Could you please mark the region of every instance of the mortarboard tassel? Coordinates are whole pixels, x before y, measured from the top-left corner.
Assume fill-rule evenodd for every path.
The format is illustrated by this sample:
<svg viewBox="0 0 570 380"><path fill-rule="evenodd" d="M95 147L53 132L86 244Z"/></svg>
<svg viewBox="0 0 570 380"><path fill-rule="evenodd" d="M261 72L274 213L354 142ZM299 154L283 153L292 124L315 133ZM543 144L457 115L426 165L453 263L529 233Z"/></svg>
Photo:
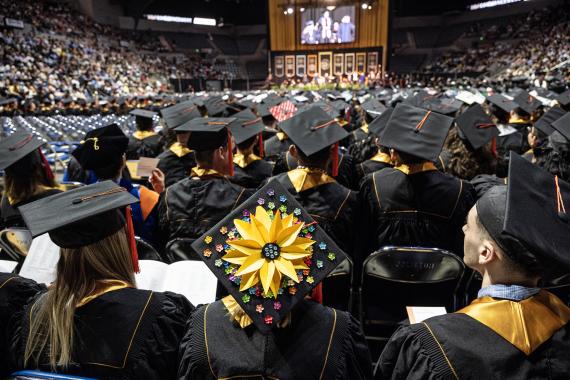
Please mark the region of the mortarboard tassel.
<svg viewBox="0 0 570 380"><path fill-rule="evenodd" d="M311 291L311 295L310 296L312 300L321 304L323 303L322 284L322 282L321 282Z"/></svg>
<svg viewBox="0 0 570 380"><path fill-rule="evenodd" d="M227 137L227 141L228 159L229 172L229 176L233 176L234 174L233 152L232 137L228 127Z"/></svg>
<svg viewBox="0 0 570 380"><path fill-rule="evenodd" d="M50 181L54 179L54 175L48 162L45 156L41 150L41 148L38 148L38 151L40 155L42 162L44 170L46 176Z"/></svg>
<svg viewBox="0 0 570 380"><path fill-rule="evenodd" d="M491 152L494 158L498 158L497 146L497 142L496 137L493 137L491 141Z"/></svg>
<svg viewBox="0 0 570 380"><path fill-rule="evenodd" d="M133 265L134 270L135 274L140 272L138 257L138 253L136 245L135 235L133 222L131 210L130 206L126 206L126 230L129 241L129 245L131 253L131 257Z"/></svg>
<svg viewBox="0 0 570 380"><path fill-rule="evenodd" d="M333 143L332 160L332 174L333 178L338 176L339 162L339 144L338 142L334 144Z"/></svg>
<svg viewBox="0 0 570 380"><path fill-rule="evenodd" d="M260 157L264 158L264 144L263 139L261 131L258 135L258 148Z"/></svg>

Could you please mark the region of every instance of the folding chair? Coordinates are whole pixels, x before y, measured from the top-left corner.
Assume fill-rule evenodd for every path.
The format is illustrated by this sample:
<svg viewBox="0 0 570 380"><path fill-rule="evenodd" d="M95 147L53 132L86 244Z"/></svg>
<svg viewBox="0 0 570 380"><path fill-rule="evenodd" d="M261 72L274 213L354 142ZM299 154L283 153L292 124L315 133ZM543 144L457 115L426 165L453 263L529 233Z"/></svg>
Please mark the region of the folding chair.
<svg viewBox="0 0 570 380"><path fill-rule="evenodd" d="M152 245L147 242L143 239L135 235L135 239L137 250L139 260L148 260L163 261L160 255Z"/></svg>
<svg viewBox="0 0 570 380"><path fill-rule="evenodd" d="M0 247L9 258L15 261L22 261L27 254L32 242L32 236L29 230L22 228L12 227L14 228L8 228L0 231Z"/></svg>
<svg viewBox="0 0 570 380"><path fill-rule="evenodd" d="M323 294L323 303L328 306L341 310L348 311L352 311L353 295L353 263L351 259L347 257L344 261L339 264L322 282Z"/></svg>
<svg viewBox="0 0 570 380"><path fill-rule="evenodd" d="M570 272L550 280L544 283L542 287L546 290L554 294L562 300L566 305L570 306Z"/></svg>
<svg viewBox="0 0 570 380"><path fill-rule="evenodd" d="M194 240L189 238L175 238L167 243L165 250L165 259L170 263L178 261L187 260L200 260L200 258L191 246Z"/></svg>

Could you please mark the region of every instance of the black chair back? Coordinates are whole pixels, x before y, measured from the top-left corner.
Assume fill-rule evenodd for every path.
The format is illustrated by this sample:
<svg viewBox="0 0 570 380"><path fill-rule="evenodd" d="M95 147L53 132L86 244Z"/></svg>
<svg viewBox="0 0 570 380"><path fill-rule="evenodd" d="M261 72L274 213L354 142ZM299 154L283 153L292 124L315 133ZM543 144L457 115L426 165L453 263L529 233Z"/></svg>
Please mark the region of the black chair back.
<svg viewBox="0 0 570 380"><path fill-rule="evenodd" d="M352 311L353 295L353 263L351 259L347 257L322 281L323 295L323 304L341 310L348 311Z"/></svg>
<svg viewBox="0 0 570 380"><path fill-rule="evenodd" d="M139 260L149 260L162 261L161 257L155 248L150 244L141 238L136 235L135 239L137 250Z"/></svg>
<svg viewBox="0 0 570 380"><path fill-rule="evenodd" d="M201 260L198 255L191 246L195 239L185 238L177 238L168 242L165 249L165 253L166 259L170 263L178 261L191 260Z"/></svg>

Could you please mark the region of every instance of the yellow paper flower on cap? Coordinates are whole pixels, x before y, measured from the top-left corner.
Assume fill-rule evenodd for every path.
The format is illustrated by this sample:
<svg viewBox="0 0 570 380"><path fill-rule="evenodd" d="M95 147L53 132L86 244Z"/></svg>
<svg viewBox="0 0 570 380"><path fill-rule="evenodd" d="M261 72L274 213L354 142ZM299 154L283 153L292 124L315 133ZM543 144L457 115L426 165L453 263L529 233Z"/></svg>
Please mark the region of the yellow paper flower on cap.
<svg viewBox="0 0 570 380"><path fill-rule="evenodd" d="M228 250L222 259L230 263L240 266L234 275L241 276L240 291L248 289L261 282L264 296L268 294L270 290L273 295L277 295L284 275L298 284L297 270L310 269L304 262L305 258L313 254L309 249L316 241L298 236L305 223L294 224L294 218L292 214L282 218L280 212L276 212L272 221L266 210L258 205L255 214L250 214L250 223L234 218L234 224L242 239L238 240L226 240L232 249Z"/></svg>

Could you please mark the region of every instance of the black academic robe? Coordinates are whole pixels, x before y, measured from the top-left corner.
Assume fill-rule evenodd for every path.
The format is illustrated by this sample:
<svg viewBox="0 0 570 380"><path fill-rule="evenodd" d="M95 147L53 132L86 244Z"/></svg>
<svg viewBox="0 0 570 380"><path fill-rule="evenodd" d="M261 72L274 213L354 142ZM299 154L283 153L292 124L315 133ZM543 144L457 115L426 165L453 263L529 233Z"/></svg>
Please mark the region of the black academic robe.
<svg viewBox="0 0 570 380"><path fill-rule="evenodd" d="M318 223L344 252L351 256L354 252L356 229L356 222L359 216L359 207L357 193L343 186L324 173L310 170L310 172L315 173L315 180L307 179L300 179L297 184L292 182L290 174L303 171L305 169L295 169L287 173L283 173L275 177L295 198L303 207ZM307 184L313 182L314 186L300 187L303 182Z"/></svg>
<svg viewBox="0 0 570 380"><path fill-rule="evenodd" d="M166 187L170 186L184 178L188 177L191 170L196 164L195 158L193 152L188 153L180 157L170 149L158 155L159 161L157 168L163 172L165 176L165 185Z"/></svg>
<svg viewBox="0 0 570 380"><path fill-rule="evenodd" d="M434 247L450 250L461 257L463 250L463 237L462 227L468 212L475 202L474 190L469 183L435 170L423 171L408 175L395 168L385 168L366 177L361 186L360 193L363 216L360 220L361 224L361 241L364 245L358 250L364 254L362 259L381 247L390 245Z"/></svg>
<svg viewBox="0 0 570 380"><path fill-rule="evenodd" d="M178 238L197 239L253 194L255 190L249 190L231 182L227 177L219 175L207 175L200 177L188 177L167 188L160 196L158 206L160 242L164 248L169 241ZM167 260L172 261L173 257ZM193 253L189 253L190 258Z"/></svg>
<svg viewBox="0 0 570 380"><path fill-rule="evenodd" d="M338 171L338 175L335 179L342 185L353 190L358 190L359 178L355 166L354 159L349 154L339 154ZM298 161L287 151L277 157L273 171L274 176L294 169L298 167ZM332 167L330 164L328 172L332 176Z"/></svg>
<svg viewBox="0 0 570 380"><path fill-rule="evenodd" d="M85 305L76 309L75 318L75 343L72 350L72 364L62 373L102 379L175 379L179 357L179 346L185 331L185 325L194 308L184 296L168 292L162 293L129 288L124 288L100 295ZM18 368L24 369L23 360L26 342L28 337L30 318L33 318L32 302L20 316L20 324L15 328L12 343L12 357ZM40 365L41 370L50 371L49 365ZM31 365L27 369L34 369Z"/></svg>
<svg viewBox="0 0 570 380"><path fill-rule="evenodd" d="M0 359L0 378L3 378L15 370L11 363L8 359L10 350L9 333L9 326L13 325L12 318L23 311L25 307L35 295L46 290L46 286L35 283L35 281L20 277L14 274L4 273L0 273Z"/></svg>
<svg viewBox="0 0 570 380"><path fill-rule="evenodd" d="M54 188L52 189L48 189L40 193L35 195L28 199L14 204L10 204L7 197L3 195L0 201L0 230L7 228L18 227L27 228L25 223L18 209L18 207L22 206L26 204L61 192L63 192L59 189Z"/></svg>
<svg viewBox="0 0 570 380"><path fill-rule="evenodd" d="M234 164L234 175L229 178L232 182L246 188L250 188L254 189L258 188L263 181L271 176L272 174L274 164L263 159L259 159L249 163L244 168L237 164Z"/></svg>
<svg viewBox="0 0 570 380"><path fill-rule="evenodd" d="M392 167L389 155L384 153L378 153L370 159L360 163L356 165L356 175L358 179L359 185L363 179L369 174L380 170L388 167Z"/></svg>
<svg viewBox="0 0 570 380"><path fill-rule="evenodd" d="M478 199L482 197L486 192L495 186L507 185L507 178L501 178L494 175L482 174L476 176L470 181L476 193Z"/></svg>
<svg viewBox="0 0 570 380"><path fill-rule="evenodd" d="M141 139L134 136L130 136L127 150L126 154L127 160L137 160L141 157L148 157L152 158L156 157L163 152L163 146L161 137L159 134L155 134Z"/></svg>
<svg viewBox="0 0 570 380"><path fill-rule="evenodd" d="M188 323L188 329L181 346L182 355L179 370L179 378L203 380L226 378L240 378L293 380L314 379L371 379L371 363L370 354L358 322L350 314L323 306L311 301L303 300L291 311L291 322L287 327L273 329L269 335L263 335L252 325L243 329L229 319L227 310L221 301L197 309Z"/></svg>
<svg viewBox="0 0 570 380"><path fill-rule="evenodd" d="M278 133L277 135L273 136L268 139L264 141L264 150L265 158L270 161L275 161L279 155L287 151L292 144L291 140L283 135L282 133Z"/></svg>
<svg viewBox="0 0 570 380"><path fill-rule="evenodd" d="M567 379L570 372L570 325L566 323L552 334L546 336L546 340L527 354L492 329L476 319L464 313L455 313L427 319L422 323L402 327L391 337L380 358L374 379L412 379L416 380L431 379L471 379L475 380L534 379ZM532 320L529 325L520 329L512 328L512 336L515 337L532 325ZM503 319L508 320L510 315L500 315ZM536 320L540 324L545 325L544 320ZM549 316L545 320L551 321L550 311ZM533 335L534 329L528 333Z"/></svg>

